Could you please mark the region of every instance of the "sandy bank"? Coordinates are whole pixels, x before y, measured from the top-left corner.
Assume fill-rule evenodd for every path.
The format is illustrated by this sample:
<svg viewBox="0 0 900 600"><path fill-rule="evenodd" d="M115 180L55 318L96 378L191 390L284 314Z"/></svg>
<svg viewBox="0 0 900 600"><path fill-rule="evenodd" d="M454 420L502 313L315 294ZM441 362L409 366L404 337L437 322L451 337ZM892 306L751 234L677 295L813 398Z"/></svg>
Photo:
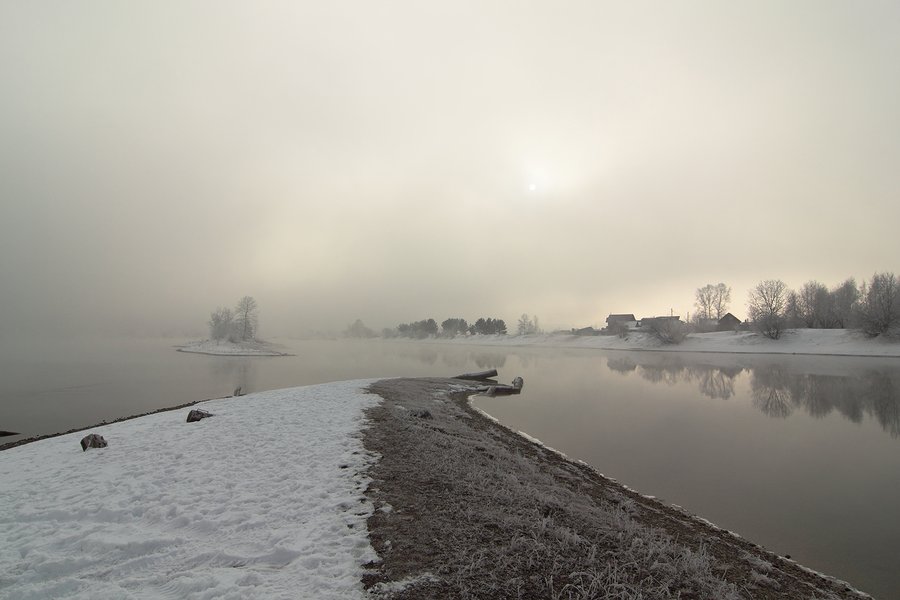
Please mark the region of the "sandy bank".
<svg viewBox="0 0 900 600"><path fill-rule="evenodd" d="M827 599L867 597L839 581L825 577L679 510L643 496L502 427L469 406L464 382L442 379L383 380L370 388L385 400L367 411L371 424L362 437L366 449L382 456L367 472L373 480L366 493L376 510L368 521L371 543L382 560L372 564L364 580L367 588L385 598L645 598L812 598Z"/></svg>

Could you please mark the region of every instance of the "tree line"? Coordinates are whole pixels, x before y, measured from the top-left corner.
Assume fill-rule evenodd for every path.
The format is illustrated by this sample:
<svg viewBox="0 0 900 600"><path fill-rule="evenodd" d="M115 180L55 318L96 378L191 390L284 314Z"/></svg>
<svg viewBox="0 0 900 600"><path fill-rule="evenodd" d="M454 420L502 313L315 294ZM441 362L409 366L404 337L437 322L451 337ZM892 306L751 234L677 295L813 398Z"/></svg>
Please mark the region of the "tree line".
<svg viewBox="0 0 900 600"><path fill-rule="evenodd" d="M237 303L234 309L226 307L219 307L212 312L208 323L211 339L218 341L225 339L232 342L254 340L258 329L258 306L254 298L250 296L244 296Z"/></svg>
<svg viewBox="0 0 900 600"><path fill-rule="evenodd" d="M749 292L748 314L760 332L773 339L778 339L785 328L858 328L872 337L888 333L900 325L900 282L892 272L875 273L869 281L864 281L858 287L853 277L830 289L818 281L808 281L797 291L789 289L782 280L768 280L761 282Z"/></svg>
<svg viewBox="0 0 900 600"><path fill-rule="evenodd" d="M446 318L440 325L432 318L401 324L393 328L384 328L380 335L385 338L393 338L400 337L418 339L423 339L431 337L443 337L450 338L462 335L474 335L478 334L487 335L493 334L506 335L508 331L506 323L503 319L488 317L480 317L474 323L470 324L464 318ZM378 337L376 333L371 329L365 326L362 320L358 319L343 332L349 337L364 338Z"/></svg>
<svg viewBox="0 0 900 600"><path fill-rule="evenodd" d="M852 277L830 288L824 284L814 280L806 282L797 290L790 289L781 279L764 280L750 290L747 303L748 319L756 330L773 339L778 339L785 329L798 328L841 329L845 328L860 329L872 337L887 333L900 326L900 282L892 272L875 273L871 279L858 285ZM722 283L697 288L695 295L697 312L693 321L695 325L716 321L726 314L731 298L731 288Z"/></svg>

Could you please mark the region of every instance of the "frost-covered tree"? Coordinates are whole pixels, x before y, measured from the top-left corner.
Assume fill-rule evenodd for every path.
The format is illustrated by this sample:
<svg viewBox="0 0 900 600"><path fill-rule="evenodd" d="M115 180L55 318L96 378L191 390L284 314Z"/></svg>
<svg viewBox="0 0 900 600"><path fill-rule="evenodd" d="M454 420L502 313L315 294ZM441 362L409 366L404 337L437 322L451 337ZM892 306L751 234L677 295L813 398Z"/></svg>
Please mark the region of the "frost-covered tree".
<svg viewBox="0 0 900 600"><path fill-rule="evenodd" d="M831 291L833 315L836 327L845 328L852 326L853 317L856 311L858 303L860 299L860 293L854 278L850 278Z"/></svg>
<svg viewBox="0 0 900 600"><path fill-rule="evenodd" d="M803 327L804 323L800 302L799 294L794 291L790 291L787 298L785 312L785 326L788 328L798 328Z"/></svg>
<svg viewBox="0 0 900 600"><path fill-rule="evenodd" d="M698 320L702 319L720 319L727 313L731 298L731 288L722 282L717 284L709 284L696 290L695 295L696 300L695 305L698 311L694 318Z"/></svg>
<svg viewBox="0 0 900 600"><path fill-rule="evenodd" d="M523 314L518 321L518 326L517 330L520 335L533 334L537 332L537 326L536 322L537 318L533 320L530 318L528 314Z"/></svg>
<svg viewBox="0 0 900 600"><path fill-rule="evenodd" d="M355 319L357 320L346 328L345 333L346 337L359 338L371 338L376 337L377 334L363 323L361 319Z"/></svg>
<svg viewBox="0 0 900 600"><path fill-rule="evenodd" d="M208 323L210 330L210 338L214 340L221 340L230 337L232 331L234 316L232 311L228 308L219 307L211 313L210 319Z"/></svg>
<svg viewBox="0 0 900 600"><path fill-rule="evenodd" d="M893 273L886 272L874 275L868 284L864 286L863 297L860 308L860 319L863 331L868 335L875 336L886 333L900 325L900 283Z"/></svg>
<svg viewBox="0 0 900 600"><path fill-rule="evenodd" d="M237 336L240 340L249 340L254 339L258 325L258 306L254 298L249 296L244 296L238 302L235 309L235 329Z"/></svg>
<svg viewBox="0 0 900 600"><path fill-rule="evenodd" d="M800 315L806 327L811 328L827 328L832 326L833 318L832 297L825 285L817 281L809 281L803 285L798 295Z"/></svg>
<svg viewBox="0 0 900 600"><path fill-rule="evenodd" d="M782 280L767 280L760 283L750 291L748 303L748 314L758 330L771 339L779 339L785 325L785 312L790 291Z"/></svg>

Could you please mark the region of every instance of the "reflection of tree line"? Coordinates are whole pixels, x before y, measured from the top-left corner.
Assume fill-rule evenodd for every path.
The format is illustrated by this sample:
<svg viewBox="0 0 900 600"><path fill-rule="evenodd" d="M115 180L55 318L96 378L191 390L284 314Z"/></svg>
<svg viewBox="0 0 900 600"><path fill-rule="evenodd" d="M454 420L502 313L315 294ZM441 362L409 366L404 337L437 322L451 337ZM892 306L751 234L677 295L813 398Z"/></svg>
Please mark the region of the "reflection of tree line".
<svg viewBox="0 0 900 600"><path fill-rule="evenodd" d="M893 437L900 437L900 374L896 370L886 371L870 370L856 377L850 377L788 373L780 365L763 370L753 371L751 386L754 405L771 417L785 418L797 407L803 408L812 416L820 418L835 410L844 417L856 423L860 422L865 414L869 414Z"/></svg>
<svg viewBox="0 0 900 600"><path fill-rule="evenodd" d="M775 364L760 368L750 368L751 397L753 405L770 417L785 418L799 407L815 418L822 418L834 410L853 422L859 423L865 414L869 414L893 437L900 437L900 370L869 370L855 377L789 373L782 365ZM647 381L672 385L679 382L696 383L702 395L716 399L728 399L734 395L737 376L746 369L740 366L726 367L703 365L687 365L677 361L637 365L630 357L609 358L606 365L614 372L625 374L636 371Z"/></svg>

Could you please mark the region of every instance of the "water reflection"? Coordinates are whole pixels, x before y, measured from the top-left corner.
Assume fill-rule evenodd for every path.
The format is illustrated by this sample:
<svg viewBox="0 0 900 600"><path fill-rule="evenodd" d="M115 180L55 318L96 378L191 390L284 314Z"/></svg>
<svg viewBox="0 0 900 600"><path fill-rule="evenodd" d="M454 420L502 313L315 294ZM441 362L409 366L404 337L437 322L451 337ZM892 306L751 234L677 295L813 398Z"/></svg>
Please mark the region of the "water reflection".
<svg viewBox="0 0 900 600"><path fill-rule="evenodd" d="M223 360L213 360L209 362L210 371L213 381L218 383L225 382L227 385L226 389L236 389L240 387L243 393L249 393L260 389L257 385L258 362L252 358L239 357L228 357Z"/></svg>
<svg viewBox="0 0 900 600"><path fill-rule="evenodd" d="M473 352L471 358L475 365L483 369L501 369L506 365L507 355L506 353Z"/></svg>
<svg viewBox="0 0 900 600"><path fill-rule="evenodd" d="M867 414L894 438L900 437L900 369L894 368L860 370L851 374L836 375L798 372L789 369L779 362L769 362L746 366L706 364L691 362L682 357L669 355L608 357L606 365L610 371L626 377L635 371L643 380L672 386L680 382L695 384L704 396L715 399L727 400L735 396L735 386L742 373L748 372L752 405L769 417L785 419L799 408L815 418L822 418L834 412L855 423L860 423Z"/></svg>
<svg viewBox="0 0 900 600"><path fill-rule="evenodd" d="M636 370L638 365L628 357L614 358L611 357L607 359L607 367L611 370L619 373L626 374Z"/></svg>
<svg viewBox="0 0 900 600"><path fill-rule="evenodd" d="M706 368L699 366L687 367L688 379L698 382L700 392L709 398L726 400L735 395L735 381L737 377L744 369L740 367L722 368L724 367L712 368Z"/></svg>
<svg viewBox="0 0 900 600"><path fill-rule="evenodd" d="M900 437L900 374L896 371L868 370L856 377L790 373L783 367L775 365L768 369L757 369L752 371L751 386L754 404L769 416L786 418L795 407L803 409L813 417L821 418L835 411L852 422L860 423L864 415L868 415L893 437Z"/></svg>

